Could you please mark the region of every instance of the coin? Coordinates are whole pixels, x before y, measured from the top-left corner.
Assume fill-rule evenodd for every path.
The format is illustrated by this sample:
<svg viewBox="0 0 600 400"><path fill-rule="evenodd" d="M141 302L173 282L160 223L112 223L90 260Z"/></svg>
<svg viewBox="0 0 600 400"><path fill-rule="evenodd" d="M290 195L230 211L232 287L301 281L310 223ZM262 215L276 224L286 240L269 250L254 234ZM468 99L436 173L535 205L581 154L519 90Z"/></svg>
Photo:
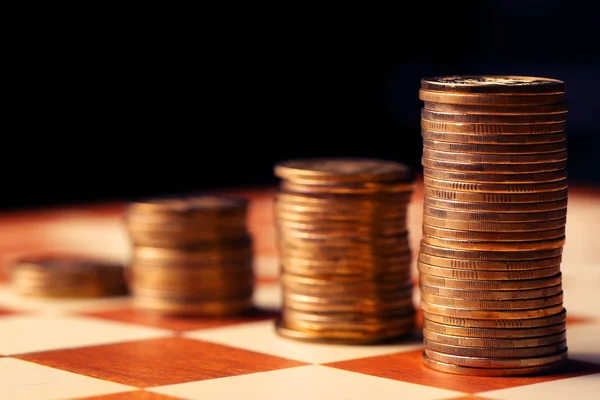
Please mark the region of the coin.
<svg viewBox="0 0 600 400"><path fill-rule="evenodd" d="M446 354L464 357L511 359L525 359L548 356L563 351L567 350L567 344L566 340L552 344L541 346L526 347L506 348L476 347L467 347L445 344L425 339L424 342L426 349Z"/></svg>
<svg viewBox="0 0 600 400"><path fill-rule="evenodd" d="M555 133L564 132L566 128L566 121L560 122L533 124L526 123L518 124L486 124L464 123L457 123L428 120L421 118L421 128L429 131L446 132L466 134L474 134L511 135L511 134L518 135L528 134L530 135Z"/></svg>
<svg viewBox="0 0 600 400"><path fill-rule="evenodd" d="M545 212L561 210L567 208L568 199L564 199L545 202L509 203L491 203L441 199L428 196L425 196L423 203L431 207L455 211L484 212L489 213L494 212L511 213Z"/></svg>
<svg viewBox="0 0 600 400"><path fill-rule="evenodd" d="M508 222L508 223L468 221L462 220L452 220L434 217L425 213L423 216L423 223L429 226L434 227L458 230L463 230L485 232L529 232L549 230L566 227L566 218L561 218L553 220L526 222Z"/></svg>
<svg viewBox="0 0 600 400"><path fill-rule="evenodd" d="M421 116L424 120L444 122L457 123L490 124L526 124L553 123L565 121L567 116L567 112L547 114L524 114L502 115L476 114L441 112L424 109L422 109Z"/></svg>
<svg viewBox="0 0 600 400"><path fill-rule="evenodd" d="M492 251L537 250L558 248L564 246L566 240L566 236L545 240L539 240L512 242L493 242L487 241L475 242L471 242L467 240L460 240L437 237L425 234L424 233L423 240L435 246L446 247L452 249L477 250Z"/></svg>
<svg viewBox="0 0 600 400"><path fill-rule="evenodd" d="M547 211L538 211L532 210L528 212L519 213L510 211L502 212L486 212L483 210L476 210L472 211L464 210L455 210L424 204L423 209L424 215L429 215L433 217L451 220L462 221L466 221L486 223L492 222L493 223L536 222L553 220L562 218L566 218L567 212L566 207L555 210Z"/></svg>
<svg viewBox="0 0 600 400"><path fill-rule="evenodd" d="M549 105L566 101L565 93L556 92L552 93L532 94L528 93L510 94L496 94L492 96L484 94L476 94L452 93L419 89L419 99L426 102L431 102L451 104L455 104L476 105L481 106L485 105L502 106L528 106Z"/></svg>
<svg viewBox="0 0 600 400"><path fill-rule="evenodd" d="M47 252L23 255L12 261L9 266L10 287L12 291L22 296L41 297L72 298L105 297L127 295L128 289L124 271L124 265L115 261L77 253Z"/></svg>
<svg viewBox="0 0 600 400"><path fill-rule="evenodd" d="M420 286L422 293L426 293L431 295L454 299L478 300L507 301L514 299L524 299L547 298L561 293L562 289L561 284L546 288L536 289L510 290L471 290L448 288L440 286L429 285L421 281Z"/></svg>
<svg viewBox="0 0 600 400"><path fill-rule="evenodd" d="M539 278L529 278L513 280L501 279L468 279L469 277L450 278L450 277L420 273L419 278L420 283L449 288L471 290L479 290L483 291L492 290L521 290L547 288L561 284L562 276L560 273L554 275L546 276Z"/></svg>
<svg viewBox="0 0 600 400"><path fill-rule="evenodd" d="M565 142L567 138L566 132L561 132L541 134L478 134L443 132L421 128L421 136L426 140L456 143L461 144L505 145L534 145L549 144L559 142Z"/></svg>
<svg viewBox="0 0 600 400"><path fill-rule="evenodd" d="M550 258L562 255L563 249L560 247L549 249L538 249L526 251L487 251L463 249L455 249L433 245L421 240L420 247L420 251L432 255L441 257L462 259L467 260L504 260L508 261L535 260Z"/></svg>
<svg viewBox="0 0 600 400"><path fill-rule="evenodd" d="M504 271L484 270L462 270L454 268L446 268L424 263L420 260L417 264L419 272L429 275L447 278L484 281L489 280L524 280L542 278L557 275L560 271L560 266L549 267L547 268L531 270L508 270Z"/></svg>
<svg viewBox="0 0 600 400"><path fill-rule="evenodd" d="M421 89L454 93L483 93L493 95L500 93L504 94L527 93L525 94L542 93L558 93L565 92L566 88L564 81L540 77L524 76L515 76L509 75L505 76L495 75L466 75L464 76L454 76L430 77L421 79Z"/></svg>
<svg viewBox="0 0 600 400"><path fill-rule="evenodd" d="M240 315L252 308L252 300L248 298L225 301L216 301L212 302L200 301L190 302L189 300L143 296L134 296L132 300L134 307L146 312L163 315L178 316L196 316L219 317Z"/></svg>
<svg viewBox="0 0 600 400"><path fill-rule="evenodd" d="M424 252L420 252L418 258L423 263L445 268L451 268L467 270L498 271L523 270L529 270L549 268L559 266L562 260L562 256L541 259L525 260L515 260L503 261L499 260L493 261L472 260L455 258L440 257L428 254Z"/></svg>
<svg viewBox="0 0 600 400"><path fill-rule="evenodd" d="M449 307L473 310L523 310L548 307L562 304L563 298L563 293L545 297L541 297L533 299L517 299L495 300L489 300L471 299L448 297L436 295L426 292L421 292L421 301L423 301L445 307Z"/></svg>
<svg viewBox="0 0 600 400"><path fill-rule="evenodd" d="M457 346L484 348L499 348L503 349L516 348L525 348L552 345L562 342L566 340L566 330L555 334L545 336L535 337L509 338L485 338L471 337L455 336L437 333L428 330L424 330L423 335L425 339L442 344Z"/></svg>
<svg viewBox="0 0 600 400"><path fill-rule="evenodd" d="M554 239L564 237L566 231L565 227L558 228L550 230L534 231L497 232L484 232L465 230L450 229L432 226L424 224L422 230L425 235L429 235L433 237L454 240L464 240L472 242L503 242L508 243L541 240Z"/></svg>
<svg viewBox="0 0 600 400"><path fill-rule="evenodd" d="M508 173L512 174L549 172L550 171L564 170L566 167L566 161L559 161L539 163L506 164L494 163L496 164L480 163L467 163L444 161L422 157L422 163L423 167L453 172L462 172L492 174L504 174Z"/></svg>
<svg viewBox="0 0 600 400"><path fill-rule="evenodd" d="M425 348L425 352L430 359L437 361L466 367L489 368L516 368L542 366L566 360L567 358L567 348L561 351L550 355L518 358L495 358L484 356L479 357L465 356L450 354L446 354Z"/></svg>
<svg viewBox="0 0 600 400"><path fill-rule="evenodd" d="M515 310L490 310L468 309L446 307L422 301L420 304L422 310L429 313L458 318L475 319L520 319L546 317L557 313L562 310L562 305L556 305L537 309Z"/></svg>
<svg viewBox="0 0 600 400"><path fill-rule="evenodd" d="M423 105L425 109L440 112L460 113L484 115L508 115L531 114L545 114L562 113L567 112L569 107L567 101L554 104L535 106L525 106L521 105L511 106L468 105L439 103L425 101Z"/></svg>
<svg viewBox="0 0 600 400"><path fill-rule="evenodd" d="M404 165L393 161L364 158L348 158L324 159L313 159L291 160L278 163L275 167L275 175L280 178L292 180L296 178L317 180L321 181L352 182L373 181L377 182L386 181L392 181L412 179L412 172Z"/></svg>
<svg viewBox="0 0 600 400"><path fill-rule="evenodd" d="M424 158L449 162L484 163L490 164L494 163L507 164L530 164L563 161L567 159L567 151L561 151L553 153L531 154L522 154L517 155L511 154L478 154L455 152L449 152L430 149L425 148L422 154Z"/></svg>
<svg viewBox="0 0 600 400"><path fill-rule="evenodd" d="M436 179L426 176L424 178L424 187L458 191L471 192L504 193L537 193L558 191L563 190L568 188L568 183L567 179L548 182L534 183L487 183L465 182L460 182Z"/></svg>
<svg viewBox="0 0 600 400"><path fill-rule="evenodd" d="M463 191L439 189L425 186L424 191L425 196L447 200L474 202L497 203L531 203L536 202L545 203L567 199L568 195L568 190L564 189L550 192L505 194L507 193L474 193Z"/></svg>
<svg viewBox="0 0 600 400"><path fill-rule="evenodd" d="M422 328L432 332L456 336L462 336L486 338L519 338L545 336L557 334L566 330L566 322L559 323L552 325L538 327L522 328L479 328L448 325L424 319ZM459 354L457 349L450 354Z"/></svg>
<svg viewBox="0 0 600 400"><path fill-rule="evenodd" d="M500 329L498 330L511 329L517 329L536 328L565 323L567 315L566 310L563 308L553 314L549 314L539 317L523 319L475 319L436 314L423 311L424 320L432 321L438 323L460 327L473 328Z"/></svg>
<svg viewBox="0 0 600 400"><path fill-rule="evenodd" d="M429 359L424 353L423 355L423 362L425 366L433 370L453 374L471 376L503 377L510 376L523 376L537 374L543 374L557 369L564 365L565 360L554 363L541 366L516 368L485 368L465 367L441 362Z"/></svg>
<svg viewBox="0 0 600 400"><path fill-rule="evenodd" d="M305 194L303 193L318 194L324 193L331 194L335 194L358 195L363 194L378 195L391 193L404 193L414 190L414 183L404 181L396 182L372 182L332 185L334 184L325 185L318 181L310 180L294 180L293 182L287 181L280 182L280 190L284 192Z"/></svg>
<svg viewBox="0 0 600 400"><path fill-rule="evenodd" d="M503 154L512 156L516 155L554 153L568 150L566 141L560 141L551 143L531 144L523 146L512 144L484 144L458 143L437 140L423 139L423 148L432 150L448 152L499 155Z"/></svg>

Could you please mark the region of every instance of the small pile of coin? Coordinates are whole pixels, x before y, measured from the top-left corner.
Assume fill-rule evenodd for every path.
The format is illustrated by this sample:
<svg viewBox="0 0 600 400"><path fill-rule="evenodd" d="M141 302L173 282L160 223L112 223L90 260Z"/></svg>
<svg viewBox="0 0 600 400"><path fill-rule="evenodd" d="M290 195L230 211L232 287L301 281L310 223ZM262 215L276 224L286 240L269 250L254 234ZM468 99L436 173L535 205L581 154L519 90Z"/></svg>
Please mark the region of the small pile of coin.
<svg viewBox="0 0 600 400"><path fill-rule="evenodd" d="M127 208L125 218L126 227L133 248L128 273L129 285L133 295L134 305L141 310L168 315L195 316L224 316L240 314L251 308L254 284L252 239L247 228L247 217L248 201L241 198L211 195L160 198L132 202Z"/></svg>
<svg viewBox="0 0 600 400"><path fill-rule="evenodd" d="M9 272L11 288L17 294L30 297L75 298L106 297L126 295L128 290L124 272L124 265L112 261L94 258L86 255L49 253L30 255L21 257L11 263Z"/></svg>
<svg viewBox="0 0 600 400"><path fill-rule="evenodd" d="M566 311L563 306L560 265L565 236L567 205L567 151L565 130L567 110L564 82L545 78L509 76L466 76L422 79L419 96L424 102L421 123L423 142L424 192L423 233L418 262L421 302L423 313L424 363L432 369L458 374L492 376L524 375L552 370L567 360Z"/></svg>
<svg viewBox="0 0 600 400"><path fill-rule="evenodd" d="M415 314L411 276L411 255L406 225L407 207L413 191L413 180L410 169L403 164L387 160L334 158L294 160L279 163L275 167L275 175L281 179L274 204L283 296L282 314L275 327L282 336L302 340L344 343L373 343L408 335L415 329Z"/></svg>

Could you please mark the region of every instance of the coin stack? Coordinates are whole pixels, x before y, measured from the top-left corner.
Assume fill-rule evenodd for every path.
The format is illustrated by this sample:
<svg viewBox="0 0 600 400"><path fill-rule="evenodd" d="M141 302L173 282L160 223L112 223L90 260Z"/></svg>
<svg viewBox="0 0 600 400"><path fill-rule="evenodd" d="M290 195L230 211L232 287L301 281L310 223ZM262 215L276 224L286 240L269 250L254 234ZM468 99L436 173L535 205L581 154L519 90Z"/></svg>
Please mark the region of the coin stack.
<svg viewBox="0 0 600 400"><path fill-rule="evenodd" d="M423 79L419 96L424 103L421 122L423 142L424 192L423 233L418 262L424 341L424 364L433 369L458 374L488 376L512 376L546 372L559 366L567 359L566 322L560 268L565 232L567 208L566 137L565 128L567 109L564 82L545 78L510 76L453 76Z"/></svg>
<svg viewBox="0 0 600 400"><path fill-rule="evenodd" d="M252 239L247 229L247 200L235 197L208 195L161 198L134 202L129 205L125 215L126 226L132 245L132 254L129 266L129 285L133 295L134 305L141 310L167 315L194 316L212 316L216 317L240 314L251 308L254 283Z"/></svg>
<svg viewBox="0 0 600 400"><path fill-rule="evenodd" d="M282 315L276 327L281 336L302 340L338 343L371 343L389 340L410 334L414 330L415 314L410 266L411 256L406 225L407 207L412 195L414 181L410 169L403 164L387 160L338 158L294 160L279 163L275 167L275 175L281 179L274 205L280 263L283 298Z"/></svg>
<svg viewBox="0 0 600 400"><path fill-rule="evenodd" d="M12 262L9 269L11 289L18 295L31 297L62 298L83 298L119 296L128 294L123 265L109 260L105 260L77 254L61 254L49 253L23 256Z"/></svg>

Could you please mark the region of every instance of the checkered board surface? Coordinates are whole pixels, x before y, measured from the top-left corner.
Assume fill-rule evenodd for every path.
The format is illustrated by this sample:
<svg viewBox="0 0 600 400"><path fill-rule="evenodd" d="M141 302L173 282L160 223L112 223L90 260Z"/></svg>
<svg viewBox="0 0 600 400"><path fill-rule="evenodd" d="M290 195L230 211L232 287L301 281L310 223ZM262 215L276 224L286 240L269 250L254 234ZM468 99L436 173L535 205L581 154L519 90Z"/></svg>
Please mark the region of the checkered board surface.
<svg viewBox="0 0 600 400"><path fill-rule="evenodd" d="M351 346L303 343L277 337L272 326L280 303L280 293L271 209L274 190L230 192L251 198L249 226L255 236L257 283L255 303L259 310L250 318L218 320L159 318L138 313L131 307L129 298L78 300L47 300L20 298L11 293L5 277L0 286L0 399L12 400L61 399L260 399L329 399L507 399L600 399L600 193L597 189L573 188L570 193L567 235L563 265L565 304L569 317L567 332L570 360L566 368L552 375L535 377L499 378L457 376L428 370L421 363L422 343L417 339L402 343L373 346ZM74 250L126 260L129 253L128 242L121 223L123 204L48 209L0 215L0 253L5 267L13 257L24 253L47 250ZM409 211L409 222L413 251L417 252L420 235L422 193L419 185Z"/></svg>

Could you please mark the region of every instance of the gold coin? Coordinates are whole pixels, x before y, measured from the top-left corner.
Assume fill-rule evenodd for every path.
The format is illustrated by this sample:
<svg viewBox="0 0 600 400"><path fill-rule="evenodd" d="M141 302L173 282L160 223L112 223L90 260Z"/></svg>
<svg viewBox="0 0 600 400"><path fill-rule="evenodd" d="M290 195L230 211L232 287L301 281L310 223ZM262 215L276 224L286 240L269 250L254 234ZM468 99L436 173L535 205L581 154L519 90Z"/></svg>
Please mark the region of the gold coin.
<svg viewBox="0 0 600 400"><path fill-rule="evenodd" d="M282 245L301 246L306 249L313 248L323 250L329 248L339 250L340 248L346 251L356 250L358 252L375 250L376 249L388 249L393 246L396 250L404 246L408 246L408 233L404 233L386 236L383 235L375 237L371 236L358 236L349 239L339 238L328 240L324 238L302 238L289 235L284 235L280 233L281 238L280 242Z"/></svg>
<svg viewBox="0 0 600 400"><path fill-rule="evenodd" d="M448 171L428 168L426 166L423 171L424 176L434 179L474 183L501 183L505 184L514 183L518 184L535 183L546 183L556 181L561 181L567 179L567 173L566 169L549 172L522 174L507 173L505 174L490 174Z"/></svg>
<svg viewBox="0 0 600 400"><path fill-rule="evenodd" d="M134 308L151 313L174 316L199 316L218 317L235 316L240 315L252 308L253 304L251 298L246 298L233 300L212 302L196 301L196 302L177 299L134 296L132 300Z"/></svg>
<svg viewBox="0 0 600 400"><path fill-rule="evenodd" d="M285 218L277 218L276 225L284 229L296 229L302 231L322 231L329 230L333 231L340 230L362 230L372 232L390 230L397 230L406 227L406 219L377 220L371 221L368 225L367 223L361 224L355 222L353 223L334 221L327 221L317 220L301 221L289 220Z"/></svg>
<svg viewBox="0 0 600 400"><path fill-rule="evenodd" d="M330 313L343 312L341 313L356 312L371 313L376 314L380 312L388 312L391 310L413 310L413 305L412 297L400 300L382 300L376 303L364 301L345 302L330 303L322 302L312 302L300 300L291 296L290 294L284 293L284 302L285 306L301 311L323 313Z"/></svg>
<svg viewBox="0 0 600 400"><path fill-rule="evenodd" d="M389 160L374 159L366 158L312 158L314 159L292 160L284 161L276 164L274 170L275 175L280 178L287 180L304 179L325 181L346 182L370 182L393 181L407 180L412 178L412 173L406 165Z"/></svg>
<svg viewBox="0 0 600 400"><path fill-rule="evenodd" d="M425 224L423 224L422 233L439 238L455 240L466 240L472 242L511 242L521 242L554 239L564 237L566 231L565 227L558 228L550 230L537 231L499 232L484 232L464 230L459 230L436 227Z"/></svg>
<svg viewBox="0 0 600 400"><path fill-rule="evenodd" d="M287 213L293 213L307 215L315 215L328 213L335 216L343 218L348 218L353 215L356 218L368 216L372 219L385 218L393 218L404 217L406 214L406 208L407 204L389 204L379 207L373 206L369 207L365 205L364 207L358 207L346 204L319 205L311 204L306 205L298 204L289 204L278 202L274 204L275 210L275 215L282 212Z"/></svg>
<svg viewBox="0 0 600 400"><path fill-rule="evenodd" d="M396 263L374 262L369 265L361 266L357 264L340 264L336 266L329 266L332 264L318 264L316 260L314 264L304 264L289 262L287 258L282 258L280 266L280 272L309 277L346 277L350 276L368 280L378 280L385 279L386 276L398 276L394 278L397 281L402 281L411 282L410 263Z"/></svg>
<svg viewBox="0 0 600 400"><path fill-rule="evenodd" d="M238 243L238 247L234 249L217 249L220 251L210 251L191 249L179 249L163 248L148 246L133 246L131 250L131 263L148 264L179 265L182 266L188 265L199 266L219 266L225 264L250 263L253 252L251 242L246 242L245 245Z"/></svg>
<svg viewBox="0 0 600 400"><path fill-rule="evenodd" d="M372 210L376 209L387 210L402 209L402 205L409 204L412 194L408 193L400 195L388 196L378 198L371 196L333 196L329 197L323 196L319 197L315 196L297 195L282 192L278 192L274 205L277 206L281 204L291 206L307 206L315 208L319 207L338 210L349 209L365 209Z"/></svg>
<svg viewBox="0 0 600 400"><path fill-rule="evenodd" d="M506 271L472 270L463 270L452 268L445 268L423 263L422 261L417 262L418 271L423 274L447 278L466 280L488 281L489 280L527 280L548 277L558 274L560 271L560 266L531 270L510 270Z"/></svg>
<svg viewBox="0 0 600 400"><path fill-rule="evenodd" d="M513 134L518 135L528 134L532 135L539 134L546 134L562 132L566 131L566 122L543 123L537 124L486 124L464 123L455 123L439 121L432 121L421 118L421 128L430 131L486 135L484 134L501 135L509 135Z"/></svg>
<svg viewBox="0 0 600 400"><path fill-rule="evenodd" d="M319 231L313 230L307 230L291 229L287 228L280 224L277 228L280 235L285 240L290 240L290 238L298 239L317 240L332 240L344 239L353 240L359 237L369 237L375 240L392 236L393 235L402 235L408 232L407 231L406 227L398 227L385 229L367 230L323 230Z"/></svg>
<svg viewBox="0 0 600 400"><path fill-rule="evenodd" d="M562 284L562 276L560 273L550 276L539 278L515 280L505 280L501 279L487 280L478 280L458 278L453 278L443 277L421 273L419 279L420 284L425 284L456 289L488 291L489 290L531 290L551 287Z"/></svg>
<svg viewBox="0 0 600 400"><path fill-rule="evenodd" d="M545 336L557 334L566 330L566 322L556 324L547 326L526 328L502 328L498 329L490 328L478 328L447 325L425 319L423 321L423 329L442 334L457 336L488 338L519 338ZM459 352L456 351L449 354L456 354Z"/></svg>
<svg viewBox="0 0 600 400"><path fill-rule="evenodd" d="M566 340L566 330L558 333L546 336L536 337L514 338L486 338L470 337L446 335L433 332L428 330L424 330L423 335L425 339L442 344L475 348L499 348L506 349L545 346L559 343Z"/></svg>
<svg viewBox="0 0 600 400"><path fill-rule="evenodd" d="M425 196L424 199L424 204L437 208L445 209L453 211L488 212L519 213L541 212L561 210L567 208L568 199L564 199L545 202L511 203L495 203L475 202L441 199Z"/></svg>
<svg viewBox="0 0 600 400"><path fill-rule="evenodd" d="M492 163L509 164L529 164L563 161L567 159L567 151L565 150L552 153L532 154L478 154L458 152L449 152L432 149L424 148L422 154L424 158L449 162L484 163L488 164Z"/></svg>
<svg viewBox="0 0 600 400"><path fill-rule="evenodd" d="M290 318L288 314L284 311L281 318L286 326L305 331L313 331L317 332L324 331L346 331L350 334L355 335L361 332L365 334L378 334L384 332L403 330L407 332L413 331L415 327L415 320L402 321L396 320L391 320L377 324L345 323L346 322L325 323L303 320L294 318Z"/></svg>
<svg viewBox="0 0 600 400"><path fill-rule="evenodd" d="M562 260L562 256L542 259L507 261L498 260L496 261L488 261L461 259L440 257L420 252L418 258L423 263L440 267L468 270L495 271L531 270L548 268L560 266Z"/></svg>
<svg viewBox="0 0 600 400"><path fill-rule="evenodd" d="M556 295L546 297L542 297L534 299L518 299L496 300L479 300L456 298L447 297L435 295L425 292L421 292L421 300L425 302L445 307L450 307L462 309L477 310L490 310L494 311L507 310L525 310L549 307L562 304L563 300L563 292Z"/></svg>
<svg viewBox="0 0 600 400"><path fill-rule="evenodd" d="M517 106L519 105L526 106L549 105L566 101L565 93L561 92L537 94L524 93L514 94L496 94L492 96L485 94L477 94L451 93L419 89L419 99L426 102L430 102L452 104L476 105L481 106L485 105L500 106Z"/></svg>
<svg viewBox="0 0 600 400"><path fill-rule="evenodd" d="M526 222L499 223L495 222L478 222L459 220L451 220L435 217L425 214L423 216L423 224L434 227L459 230L464 230L484 232L525 232L542 231L562 228L566 226L566 218L562 218L553 220Z"/></svg>
<svg viewBox="0 0 600 400"><path fill-rule="evenodd" d="M466 163L445 161L437 160L425 157L422 157L421 162L422 166L427 168L434 169L443 170L451 172L462 172L492 174L524 174L546 172L564 170L567 164L566 160L542 163L516 164L502 164L498 163L494 164L474 163Z"/></svg>
<svg viewBox="0 0 600 400"><path fill-rule="evenodd" d="M430 313L425 310L423 314L424 320L426 320L442 324L468 328L484 328L496 330L517 329L536 328L545 327L553 325L565 323L567 318L566 309L562 308L557 313L551 314L536 318L518 319L476 319L450 316Z"/></svg>
<svg viewBox="0 0 600 400"><path fill-rule="evenodd" d="M567 140L550 143L532 144L525 146L516 145L486 144L457 143L435 140L423 139L423 148L448 152L477 154L500 155L502 154L511 156L516 155L535 155L565 151L567 150Z"/></svg>
<svg viewBox="0 0 600 400"><path fill-rule="evenodd" d="M279 190L290 193L330 194L345 195L378 195L410 192L414 190L414 184L406 181L396 182L387 182L383 183L375 182L371 182L356 184L336 184L324 185L318 181L301 179L292 181L283 180L279 184Z"/></svg>
<svg viewBox="0 0 600 400"><path fill-rule="evenodd" d="M533 299L552 296L556 295L562 292L562 285L560 284L546 288L517 290L471 290L448 288L441 286L428 285L428 284L421 282L419 286L421 291L428 294L456 299L477 300L486 300L497 301L517 299Z"/></svg>
<svg viewBox="0 0 600 400"><path fill-rule="evenodd" d="M538 193L560 191L568 188L568 180L564 179L550 182L534 183L508 183L504 184L500 183L486 183L464 182L451 181L435 179L425 176L423 181L424 187L446 190L470 192L501 193Z"/></svg>
<svg viewBox="0 0 600 400"><path fill-rule="evenodd" d="M549 144L559 142L565 142L567 138L566 132L561 132L542 134L490 134L479 134L457 133L435 131L421 128L421 135L424 140L428 140L446 142L450 142L460 144L506 145L522 145L527 146L532 145Z"/></svg>
<svg viewBox="0 0 600 400"><path fill-rule="evenodd" d="M247 286L243 288L237 288L234 290L221 291L215 290L209 291L205 288L160 287L142 286L134 282L131 286L131 291L134 297L147 297L190 302L207 302L228 301L241 298L251 297L254 291L252 286Z"/></svg>
<svg viewBox="0 0 600 400"><path fill-rule="evenodd" d="M525 241L517 242L471 242L463 240L456 240L431 236L424 234L423 241L427 242L435 246L446 247L452 249L477 250L494 251L504 251L527 250L531 251L536 250L551 249L564 246L566 239L564 236L559 238L546 240Z"/></svg>
<svg viewBox="0 0 600 400"><path fill-rule="evenodd" d="M126 215L133 214L148 214L169 216L173 214L178 215L185 214L189 218L195 216L201 216L211 218L208 216L215 215L225 216L234 215L244 215L247 211L248 201L247 199L231 196L211 195L186 196L169 196L146 199L136 201L129 204L126 210Z"/></svg>
<svg viewBox="0 0 600 400"><path fill-rule="evenodd" d="M434 198L449 200L472 202L499 203L526 203L537 202L544 203L563 200L568 197L568 189L564 189L551 192L529 193L494 193L470 192L432 188L428 186L424 186L424 195Z"/></svg>
<svg viewBox="0 0 600 400"><path fill-rule="evenodd" d="M276 333L285 338L302 341L324 343L346 344L350 345L355 344L371 344L390 341L401 338L408 335L406 329L402 328L398 330L393 330L375 335L376 334L365 334L351 335L346 331L322 331L302 330L288 326L279 318L275 323L275 327Z"/></svg>
<svg viewBox="0 0 600 400"><path fill-rule="evenodd" d="M459 113L485 115L509 115L532 114L559 114L567 112L569 107L567 102L537 106L484 106L472 105L450 104L430 102L425 101L423 104L425 109L440 112Z"/></svg>
<svg viewBox="0 0 600 400"><path fill-rule="evenodd" d="M321 314L315 313L308 313L288 308L284 308L281 315L290 320L298 320L325 325L346 324L360 326L380 326L384 324L414 324L416 319L416 314L415 310L393 310L389 313L385 313L376 315L371 314L351 313L325 313Z"/></svg>
<svg viewBox="0 0 600 400"><path fill-rule="evenodd" d="M405 274L393 276L391 274L388 279L379 281L375 280L367 280L362 277L340 277L334 278L326 276L316 277L309 277L300 275L296 275L288 273L280 273L280 280L281 284L291 287L310 287L330 290L334 292L338 291L346 293L347 292L375 290L389 289L396 292L407 291L412 291L413 287L412 282L405 281Z"/></svg>
<svg viewBox="0 0 600 400"><path fill-rule="evenodd" d="M429 359L424 353L423 355L423 362L426 367L436 371L441 372L459 375L472 376L497 377L522 376L538 374L544 374L556 370L565 364L565 360L554 363L541 366L517 368L484 368L466 367L449 364Z"/></svg>
<svg viewBox="0 0 600 400"><path fill-rule="evenodd" d="M407 250L397 255L390 257L383 257L379 258L375 257L363 259L351 257L332 258L330 259L325 258L321 259L317 259L312 257L288 256L281 257L281 262L284 266L304 268L326 270L340 268L352 269L358 271L366 269L377 269L386 266L404 266L411 263L412 256L410 251Z"/></svg>
<svg viewBox="0 0 600 400"><path fill-rule="evenodd" d="M519 213L511 212L496 212L451 210L444 208L440 208L424 204L423 209L424 215L429 215L436 218L446 219L456 221L465 221L485 223L516 223L548 221L562 218L566 218L567 212L566 208L550 211L536 211Z"/></svg>
<svg viewBox="0 0 600 400"><path fill-rule="evenodd" d="M548 356L567 349L567 340L548 345L531 347L503 348L477 347L468 347L458 346L440 343L425 339L423 342L426 349L446 354L467 357L476 357L509 359L528 358ZM505 330L497 329L501 332Z"/></svg>
<svg viewBox="0 0 600 400"><path fill-rule="evenodd" d="M124 265L108 259L103 259L87 255L72 253L38 253L22 256L12 262L9 266L9 271L10 284L12 291L23 296L66 298L81 298L115 296L126 295L128 291Z"/></svg>
<svg viewBox="0 0 600 400"><path fill-rule="evenodd" d="M353 247L349 246L337 248L325 247L308 248L296 247L289 245L280 245L278 248L281 256L288 260L315 260L323 263L328 262L333 265L336 264L347 263L351 265L363 265L366 263L380 263L385 264L392 260L402 259L411 253L408 243L404 243L385 249L369 248L350 251Z"/></svg>
<svg viewBox="0 0 600 400"><path fill-rule="evenodd" d="M440 257L464 259L465 260L503 260L508 261L537 260L561 256L563 251L562 247L550 249L537 249L529 251L486 251L462 249L454 249L432 245L421 240L420 245L420 251L427 254Z"/></svg>
<svg viewBox="0 0 600 400"><path fill-rule="evenodd" d="M542 77L502 75L466 75L464 76L454 76L430 77L421 79L421 89L454 93L485 93L491 96L499 94L514 94L523 93L527 94L558 93L566 92L566 86L564 81Z"/></svg>
<svg viewBox="0 0 600 400"><path fill-rule="evenodd" d="M192 264L188 265L171 264L167 263L133 262L129 264L128 274L150 276L154 274L173 277L175 280L177 277L198 278L212 280L217 278L226 279L251 273L253 266L253 260L246 260L246 261L235 263L220 263L201 265L196 265Z"/></svg>
<svg viewBox="0 0 600 400"><path fill-rule="evenodd" d="M479 357L470 357L443 353L434 351L426 348L424 353L431 359L440 362L467 367L486 368L518 368L542 366L567 360L567 350L566 348L560 352L545 356L528 357L518 358L501 358Z"/></svg>
<svg viewBox="0 0 600 400"><path fill-rule="evenodd" d="M420 306L423 311L431 314L435 314L450 317L466 319L521 319L546 317L558 313L563 309L562 305L556 305L544 308L523 310L489 310L467 309L447 307L421 301Z"/></svg>
<svg viewBox="0 0 600 400"><path fill-rule="evenodd" d="M472 114L461 113L439 112L426 109L421 109L421 118L425 120L434 121L456 123L491 124L537 124L562 122L566 120L568 112L548 114L528 114L506 115Z"/></svg>
<svg viewBox="0 0 600 400"><path fill-rule="evenodd" d="M402 221L406 221L407 214L406 210L396 213L375 213L375 215L370 215L366 213L358 214L353 214L349 212L345 213L329 213L325 210L318 212L293 211L285 210L281 208L276 208L273 215L276 220L303 222L310 223L316 221L321 221L325 223L354 224L372 225L379 223L385 224L388 223L398 223Z"/></svg>

